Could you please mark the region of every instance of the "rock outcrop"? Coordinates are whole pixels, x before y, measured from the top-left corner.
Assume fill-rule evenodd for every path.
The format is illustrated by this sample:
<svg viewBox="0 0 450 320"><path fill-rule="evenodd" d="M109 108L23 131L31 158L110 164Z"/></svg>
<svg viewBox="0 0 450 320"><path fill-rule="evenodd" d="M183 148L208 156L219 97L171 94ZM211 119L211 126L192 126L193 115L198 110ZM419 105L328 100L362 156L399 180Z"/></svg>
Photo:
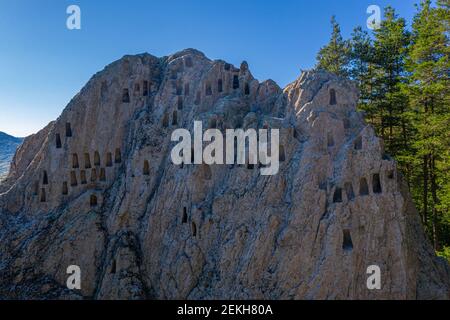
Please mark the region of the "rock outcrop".
<svg viewBox="0 0 450 320"><path fill-rule="evenodd" d="M394 161L384 154L382 142L356 109L357 91L351 82L320 71L305 72L283 90L273 81L260 82L254 78L245 62L239 68L220 60L212 61L196 50L188 49L168 57L158 58L148 54L123 57L95 75L67 106L59 118L37 134L27 139L16 154L10 174L0 188L0 297L5 299L78 298L109 299L394 299L445 299L449 297L449 269L446 262L436 257L422 229L415 209ZM173 165L170 156L172 131L176 128L193 129L194 120L202 121L204 128L280 128L280 171L274 176L261 176L257 165ZM66 269L70 264L81 267L81 290L68 290ZM367 289L367 268L377 264L381 270L381 290Z"/></svg>
<svg viewBox="0 0 450 320"><path fill-rule="evenodd" d="M6 177L8 173L10 168L10 164L13 157L17 148L21 144L23 139L14 137L4 133L0 131L0 182Z"/></svg>

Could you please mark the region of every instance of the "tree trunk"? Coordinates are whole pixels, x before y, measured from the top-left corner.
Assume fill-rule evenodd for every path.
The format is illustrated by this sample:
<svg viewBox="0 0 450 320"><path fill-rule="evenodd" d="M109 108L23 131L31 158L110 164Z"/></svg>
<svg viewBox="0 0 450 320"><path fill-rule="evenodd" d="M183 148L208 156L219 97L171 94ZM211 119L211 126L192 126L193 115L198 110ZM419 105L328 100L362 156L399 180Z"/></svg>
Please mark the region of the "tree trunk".
<svg viewBox="0 0 450 320"><path fill-rule="evenodd" d="M426 229L427 229L427 222L428 202L428 155L423 156L423 210L422 217L423 223Z"/></svg>
<svg viewBox="0 0 450 320"><path fill-rule="evenodd" d="M433 154L431 157L430 165L431 175L431 190L433 202L432 205L432 213L433 217L432 224L433 239L434 249L437 250L439 249L439 246L437 226L438 221L437 220L437 211L436 206L438 201L437 196L436 173L435 158Z"/></svg>
<svg viewBox="0 0 450 320"><path fill-rule="evenodd" d="M408 149L408 139L407 134L406 125L405 121L403 117L404 113L404 109L402 105L401 114L402 114L401 121L403 143L403 147L404 151L407 151ZM406 166L406 176L408 188L410 191L411 181L411 167L410 163L407 163Z"/></svg>

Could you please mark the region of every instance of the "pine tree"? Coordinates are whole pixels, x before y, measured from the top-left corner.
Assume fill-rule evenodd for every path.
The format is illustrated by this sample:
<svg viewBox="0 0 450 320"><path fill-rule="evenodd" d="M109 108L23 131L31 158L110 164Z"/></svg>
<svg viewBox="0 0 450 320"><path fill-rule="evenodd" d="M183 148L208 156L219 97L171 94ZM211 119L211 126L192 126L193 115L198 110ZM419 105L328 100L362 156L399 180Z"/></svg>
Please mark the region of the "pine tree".
<svg viewBox="0 0 450 320"><path fill-rule="evenodd" d="M332 33L330 41L327 45L321 48L317 56L317 63L316 68L325 70L340 76L347 76L348 72L349 46L348 41L343 40L341 33L340 27L336 20L335 16L332 16L331 20L332 28Z"/></svg>
<svg viewBox="0 0 450 320"><path fill-rule="evenodd" d="M367 121L373 125L378 135L384 138L386 146L386 152L393 156L399 161L400 167L406 174L407 179L409 183L411 167L409 160L411 145L411 124L408 116L408 98L404 88L408 76L405 70L405 60L408 53L408 47L410 40L410 36L406 29L405 19L398 18L393 8L387 7L385 11L385 18L382 22L379 29L374 32L373 40L367 32L363 31L361 27L355 28L350 42L351 46L350 61L350 76L357 82L361 94L359 104L359 109L365 111Z"/></svg>
<svg viewBox="0 0 450 320"><path fill-rule="evenodd" d="M450 165L449 161L450 139L447 128L450 124L449 109L450 86L449 81L450 62L449 55L449 16L448 3L440 2L438 8L432 7L430 0L423 0L413 21L413 41L408 60L408 69L411 73L409 83L407 88L411 107L411 118L416 129L413 158L414 163L419 169L415 171L415 183L412 189L416 203L421 209L423 223L429 228L435 249L439 249L441 240L445 243L449 244L448 233L450 229L449 208L449 177ZM439 236L442 230L446 230L447 238Z"/></svg>
<svg viewBox="0 0 450 320"><path fill-rule="evenodd" d="M366 117L370 123L374 123L374 119L376 114L376 110L373 106L372 100L374 68L374 53L373 42L369 34L360 27L356 27L353 32L349 43L350 47L349 56L349 70L350 78L355 81L359 88L360 94L359 108L366 112Z"/></svg>
<svg viewBox="0 0 450 320"><path fill-rule="evenodd" d="M406 23L404 19L398 17L392 7L386 7L384 14L384 19L381 23L380 28L374 31L374 62L375 66L374 70L373 89L373 107L378 111L378 134L382 136L385 141L387 152L394 155L407 144L407 127L402 116L407 106L407 99L401 89L401 84L406 81L405 74L405 60L410 37L406 29Z"/></svg>

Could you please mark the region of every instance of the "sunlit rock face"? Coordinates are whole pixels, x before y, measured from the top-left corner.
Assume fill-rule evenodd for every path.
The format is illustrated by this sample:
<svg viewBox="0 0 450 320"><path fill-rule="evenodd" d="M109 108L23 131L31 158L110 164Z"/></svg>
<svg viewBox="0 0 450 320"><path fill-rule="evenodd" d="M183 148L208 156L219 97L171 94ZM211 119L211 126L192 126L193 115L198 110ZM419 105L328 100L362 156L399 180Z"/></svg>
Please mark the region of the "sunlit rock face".
<svg viewBox="0 0 450 320"><path fill-rule="evenodd" d="M0 298L185 299L391 299L449 298L449 269L446 263L436 258L419 222L419 218L394 161L384 154L382 142L356 109L358 94L352 83L321 71L305 72L283 90L272 80L260 82L254 78L245 62L239 68L220 60L212 61L196 50L188 49L167 57L158 58L148 54L123 57L95 75L67 106L59 118L37 134L27 139L17 152L9 176L0 186ZM193 130L194 121L202 121L203 128L280 129L280 169L277 175L262 176L258 165L174 165L171 160L171 133L178 128ZM81 267L81 290L69 290L66 286L68 265ZM378 265L381 272L381 290L367 289L367 267Z"/></svg>

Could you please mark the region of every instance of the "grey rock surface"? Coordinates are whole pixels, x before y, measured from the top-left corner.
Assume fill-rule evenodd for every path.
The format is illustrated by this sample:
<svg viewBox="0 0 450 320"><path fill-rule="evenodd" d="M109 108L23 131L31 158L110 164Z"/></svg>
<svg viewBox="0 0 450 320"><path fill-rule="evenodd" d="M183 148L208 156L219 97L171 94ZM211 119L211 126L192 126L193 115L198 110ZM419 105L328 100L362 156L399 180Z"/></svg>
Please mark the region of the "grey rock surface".
<svg viewBox="0 0 450 320"><path fill-rule="evenodd" d="M447 299L449 295L449 266L437 258L423 231L416 211L394 161L384 154L382 142L356 109L358 93L351 82L321 71L303 72L298 79L283 89L271 80L260 82L253 77L246 62L237 68L221 60L212 61L199 51L188 49L160 59L148 54L123 57L95 75L67 106L59 118L37 134L27 139L17 152L8 178L0 186L0 297L6 299L80 299ZM202 121L204 128L280 128L280 172L273 176L261 176L257 166L235 165L173 165L170 158L172 131L177 128L193 129L194 120ZM82 270L82 290L66 289L66 267L77 264ZM371 265L380 266L382 286L381 290L368 290L366 268Z"/></svg>
<svg viewBox="0 0 450 320"><path fill-rule="evenodd" d="M5 179L9 171L11 162L16 151L16 150L22 142L24 140L21 138L14 137L3 132L0 132L0 181Z"/></svg>

